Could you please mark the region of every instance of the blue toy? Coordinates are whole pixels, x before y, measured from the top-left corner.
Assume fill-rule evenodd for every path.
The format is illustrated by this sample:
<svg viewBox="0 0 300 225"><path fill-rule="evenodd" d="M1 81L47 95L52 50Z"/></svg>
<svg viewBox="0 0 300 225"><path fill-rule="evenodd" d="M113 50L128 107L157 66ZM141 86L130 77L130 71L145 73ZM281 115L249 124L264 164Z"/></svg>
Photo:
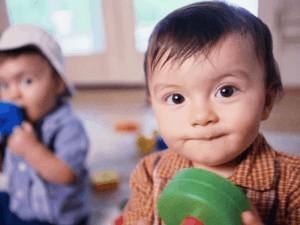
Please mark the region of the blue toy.
<svg viewBox="0 0 300 225"><path fill-rule="evenodd" d="M156 140L156 151L161 151L167 149L168 147L161 136L162 135L157 135Z"/></svg>
<svg viewBox="0 0 300 225"><path fill-rule="evenodd" d="M25 115L24 110L13 104L6 102L0 102L0 133L1 133L6 136L8 136L12 133L13 127L17 125L21 125L21 124L24 119Z"/></svg>

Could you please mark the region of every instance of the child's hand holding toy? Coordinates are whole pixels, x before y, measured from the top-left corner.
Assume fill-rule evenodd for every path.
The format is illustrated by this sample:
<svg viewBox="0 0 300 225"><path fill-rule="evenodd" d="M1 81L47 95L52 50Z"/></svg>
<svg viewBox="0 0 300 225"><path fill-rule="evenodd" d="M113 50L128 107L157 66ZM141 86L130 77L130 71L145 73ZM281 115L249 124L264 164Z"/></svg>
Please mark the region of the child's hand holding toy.
<svg viewBox="0 0 300 225"><path fill-rule="evenodd" d="M7 143L11 151L16 154L21 156L25 156L29 149L33 149L41 143L38 140L34 131L33 125L29 122L24 120L25 115L24 111L13 103L5 102L0 102L0 130L1 134L8 137Z"/></svg>
<svg viewBox="0 0 300 225"><path fill-rule="evenodd" d="M35 149L38 145L42 145L41 144L38 140L34 131L33 125L29 122L27 121L23 121L22 126L14 126L13 131L8 139L8 145L10 149L14 154L26 157L26 154L29 152L28 149Z"/></svg>
<svg viewBox="0 0 300 225"><path fill-rule="evenodd" d="M7 143L11 151L16 154L24 157L27 152L28 154L28 149L33 149L41 143L38 140L34 131L33 125L29 121L24 121L25 115L24 111L13 103L5 102L0 102L0 133L3 135L8 137Z"/></svg>

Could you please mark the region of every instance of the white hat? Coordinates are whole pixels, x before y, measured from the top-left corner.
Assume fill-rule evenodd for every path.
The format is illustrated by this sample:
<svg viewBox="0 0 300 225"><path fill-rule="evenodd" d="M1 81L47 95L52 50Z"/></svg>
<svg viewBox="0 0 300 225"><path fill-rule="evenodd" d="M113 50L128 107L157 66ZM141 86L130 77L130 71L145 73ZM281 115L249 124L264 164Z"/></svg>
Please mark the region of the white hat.
<svg viewBox="0 0 300 225"><path fill-rule="evenodd" d="M38 48L44 55L48 59L51 64L57 71L64 81L67 87L69 93L66 95L73 96L75 93L75 87L66 75L66 71L65 60L59 45L52 36L41 27L29 24L20 24L18 25L14 25L7 28L2 35L0 39L0 51L5 51L17 49L27 46L34 46Z"/></svg>

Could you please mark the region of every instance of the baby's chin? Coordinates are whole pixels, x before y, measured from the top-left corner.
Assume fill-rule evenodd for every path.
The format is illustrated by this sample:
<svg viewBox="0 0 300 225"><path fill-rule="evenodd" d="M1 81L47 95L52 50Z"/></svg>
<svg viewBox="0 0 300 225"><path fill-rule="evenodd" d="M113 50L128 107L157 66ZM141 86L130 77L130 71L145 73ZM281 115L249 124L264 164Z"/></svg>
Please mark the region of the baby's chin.
<svg viewBox="0 0 300 225"><path fill-rule="evenodd" d="M191 161L195 166L194 167L204 168L223 167L230 167L234 164L235 165L240 163L240 155L235 156L229 155L229 156L217 154L218 153L209 153L207 152L202 154L200 153L193 153L193 151L189 152L186 152L178 150L174 150L175 152Z"/></svg>
<svg viewBox="0 0 300 225"><path fill-rule="evenodd" d="M56 107L52 107L50 110L50 108L46 110L36 110L36 108L24 108L25 116L26 120L32 123L36 123L38 122L54 111L55 111Z"/></svg>
<svg viewBox="0 0 300 225"><path fill-rule="evenodd" d="M197 168L202 169L208 170L214 172L227 178L236 167L241 163L243 154L241 154L236 157L232 158L213 158L205 160L202 160L190 159L192 162L193 167Z"/></svg>
<svg viewBox="0 0 300 225"><path fill-rule="evenodd" d="M26 112L25 110L25 120L34 124L35 123L36 123L41 120L46 116L44 115L31 115L27 113Z"/></svg>
<svg viewBox="0 0 300 225"><path fill-rule="evenodd" d="M221 148L206 148L208 147L203 148L194 146L188 146L190 147L185 147L177 149L174 149L175 152L184 157L192 161L198 162L204 164L215 166L224 164L233 159L229 156L224 153ZM170 149L172 149L171 146ZM222 153L224 154L219 154Z"/></svg>

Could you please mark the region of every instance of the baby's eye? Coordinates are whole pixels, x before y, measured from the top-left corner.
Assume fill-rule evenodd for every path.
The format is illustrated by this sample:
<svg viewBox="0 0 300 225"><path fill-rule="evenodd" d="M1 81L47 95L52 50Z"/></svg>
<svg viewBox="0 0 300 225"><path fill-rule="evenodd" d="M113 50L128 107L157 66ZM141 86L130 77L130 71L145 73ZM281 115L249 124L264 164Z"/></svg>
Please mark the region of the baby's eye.
<svg viewBox="0 0 300 225"><path fill-rule="evenodd" d="M1 84L0 88L1 86L1 90L3 90L7 89L8 85L7 83L1 83Z"/></svg>
<svg viewBox="0 0 300 225"><path fill-rule="evenodd" d="M230 97L236 93L237 91L238 90L234 87L230 86L224 86L222 87L218 90L218 91L216 95L216 97L226 97L224 98Z"/></svg>
<svg viewBox="0 0 300 225"><path fill-rule="evenodd" d="M184 102L185 100L183 96L179 94L174 94L170 95L167 99L167 103L170 104L180 104Z"/></svg>
<svg viewBox="0 0 300 225"><path fill-rule="evenodd" d="M25 86L29 85L32 81L30 78L26 78L22 80L22 85Z"/></svg>

